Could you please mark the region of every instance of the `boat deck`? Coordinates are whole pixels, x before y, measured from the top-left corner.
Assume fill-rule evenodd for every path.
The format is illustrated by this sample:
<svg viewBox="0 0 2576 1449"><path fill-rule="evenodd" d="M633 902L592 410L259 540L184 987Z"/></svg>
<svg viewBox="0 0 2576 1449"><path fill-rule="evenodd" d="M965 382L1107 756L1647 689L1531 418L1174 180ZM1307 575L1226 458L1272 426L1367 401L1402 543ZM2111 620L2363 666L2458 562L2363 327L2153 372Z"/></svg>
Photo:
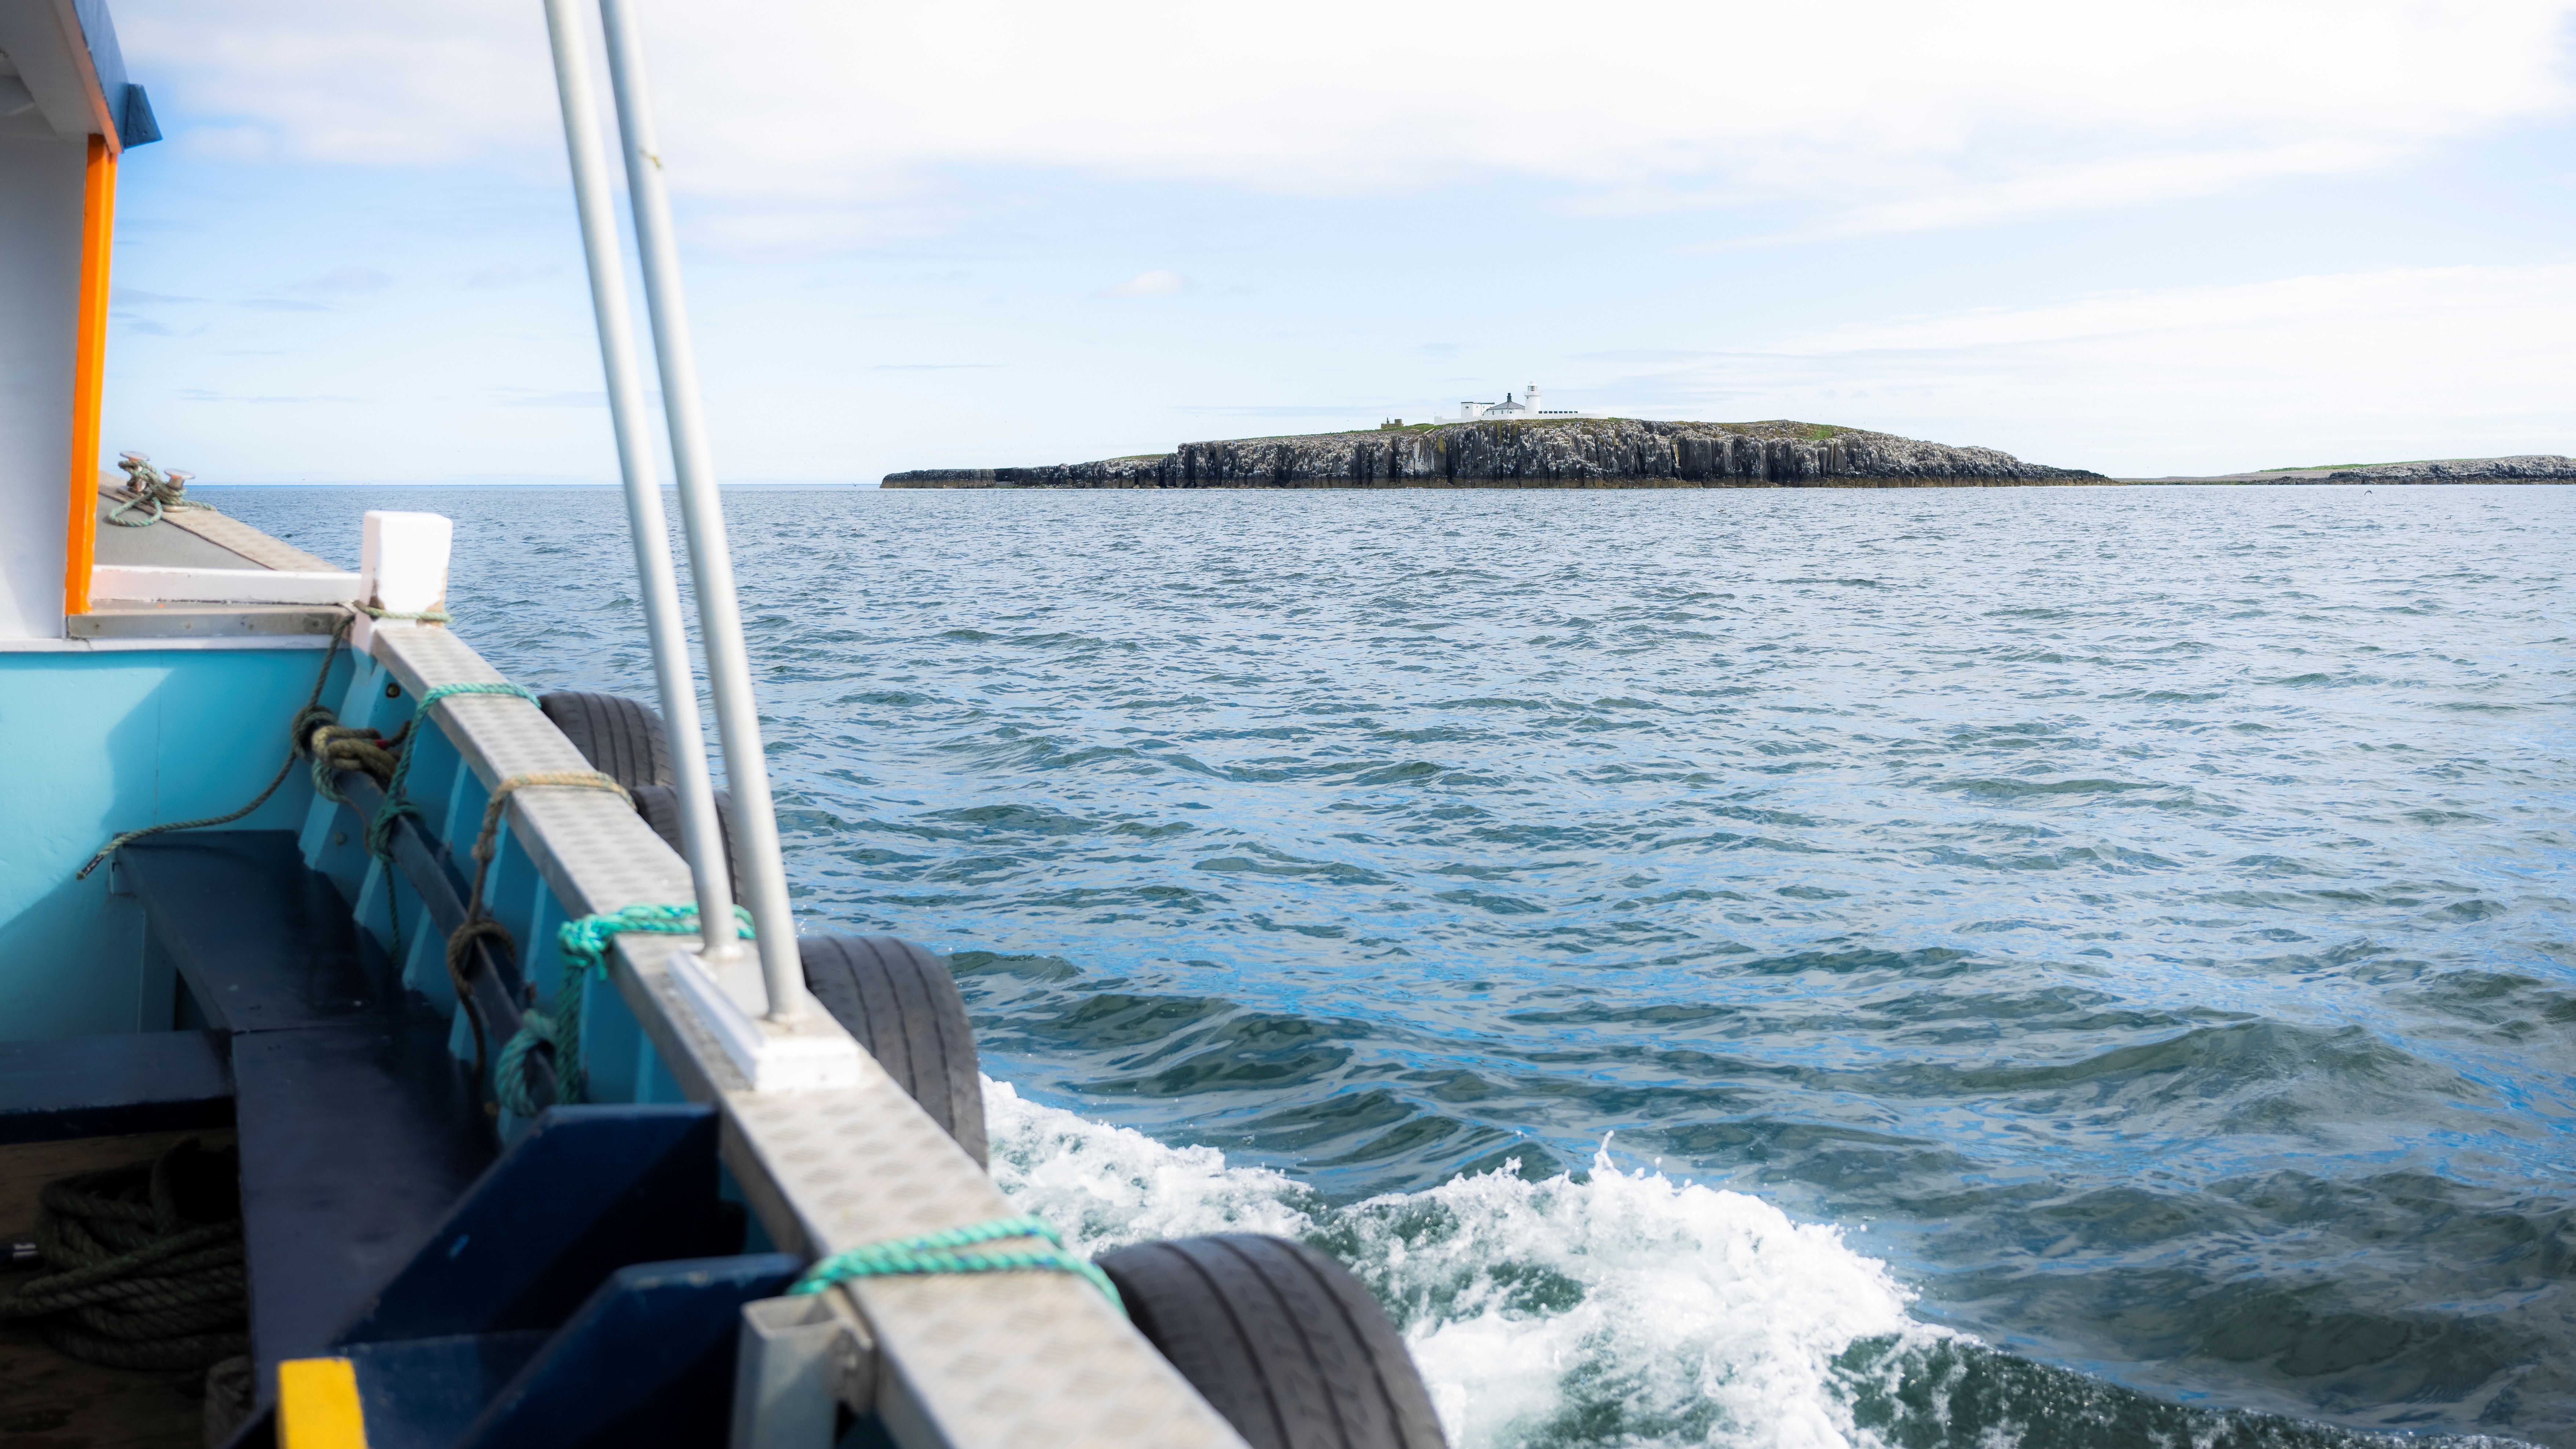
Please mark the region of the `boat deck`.
<svg viewBox="0 0 2576 1449"><path fill-rule="evenodd" d="M326 656L359 580L298 551L191 514L195 536L257 566L213 569L190 542L187 562L128 566L278 582L243 600L134 597L96 610L94 644L0 655L14 685L60 702L44 729L0 739L8 779L47 790L42 848L0 866L19 910L4 922L15 959L37 964L6 978L27 1040L0 1044L0 1157L23 1182L150 1160L187 1133L237 1133L255 1405L232 1444L264 1445L277 1433L281 1362L323 1359L349 1364L378 1446L588 1440L601 1424L636 1425L638 1441L718 1443L744 1303L775 1296L809 1264L847 1248L1008 1217L1011 1207L978 1163L863 1051L851 1083L759 1085L674 966L688 937L620 934L597 975L574 990L589 1088L583 1105L560 1106L544 1052L523 1079L535 1116L502 1112L475 1073L475 1020L492 1060L532 1003L557 1000L557 928L578 918L692 900L687 867L627 800L596 790L521 790L502 809L483 904L516 944L468 947L460 1003L444 957L470 892L468 848L503 781L588 772L592 762L529 700L491 692L446 698L424 719L417 702L444 686L506 682L449 629L361 618ZM924 1448L1022 1443L1215 1449L1242 1441L1092 1286L1063 1273L854 1280L831 1293L875 1345L859 1394L897 1441ZM0 1361L0 1438L33 1445L202 1443L202 1384L194 1377L87 1370L14 1332ZM140 825L235 810L267 780L317 672L341 724L408 740L403 813L370 853L385 786L352 769L323 794L295 764L273 799L239 823L134 840L86 879L76 873L97 841ZM821 1011L751 1032L853 1045L845 1026Z"/></svg>

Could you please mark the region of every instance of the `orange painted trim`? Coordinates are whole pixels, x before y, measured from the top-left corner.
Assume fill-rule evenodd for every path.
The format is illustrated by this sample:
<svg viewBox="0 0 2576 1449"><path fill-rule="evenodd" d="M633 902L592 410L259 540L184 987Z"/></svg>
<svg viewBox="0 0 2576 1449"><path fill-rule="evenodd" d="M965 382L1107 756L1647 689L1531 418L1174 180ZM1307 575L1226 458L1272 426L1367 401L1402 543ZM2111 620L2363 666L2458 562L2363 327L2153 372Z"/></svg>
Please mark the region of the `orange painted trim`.
<svg viewBox="0 0 2576 1449"><path fill-rule="evenodd" d="M75 616L89 612L98 502L101 417L117 160L116 151L106 136L89 137L84 186L83 233L78 303L63 612Z"/></svg>

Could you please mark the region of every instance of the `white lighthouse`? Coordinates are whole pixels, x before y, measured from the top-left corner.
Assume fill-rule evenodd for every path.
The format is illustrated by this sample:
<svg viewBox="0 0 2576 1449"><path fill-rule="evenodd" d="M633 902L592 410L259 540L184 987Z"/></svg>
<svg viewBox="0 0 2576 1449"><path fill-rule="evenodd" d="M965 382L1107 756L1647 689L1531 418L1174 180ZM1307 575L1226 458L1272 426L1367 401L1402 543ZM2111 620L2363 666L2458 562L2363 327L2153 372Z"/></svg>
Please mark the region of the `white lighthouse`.
<svg viewBox="0 0 2576 1449"><path fill-rule="evenodd" d="M1501 402L1462 401L1457 416L1437 420L1447 422L1486 420L1531 420L1547 418L1580 418L1600 415L1573 409L1543 409L1539 385L1532 381L1518 396L1508 392Z"/></svg>

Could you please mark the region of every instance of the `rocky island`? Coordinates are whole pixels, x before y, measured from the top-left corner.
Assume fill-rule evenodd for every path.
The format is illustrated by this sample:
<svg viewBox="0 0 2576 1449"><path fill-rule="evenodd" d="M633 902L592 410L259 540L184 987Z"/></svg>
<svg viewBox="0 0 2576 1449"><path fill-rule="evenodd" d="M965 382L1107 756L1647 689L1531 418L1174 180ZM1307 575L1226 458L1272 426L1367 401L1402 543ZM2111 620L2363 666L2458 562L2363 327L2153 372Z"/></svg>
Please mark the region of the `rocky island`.
<svg viewBox="0 0 2576 1449"><path fill-rule="evenodd" d="M2491 483L2576 483L2576 459L2561 455L2515 455L2496 457L2269 469L2225 475L2127 480L2150 483L2427 484Z"/></svg>
<svg viewBox="0 0 2576 1449"><path fill-rule="evenodd" d="M1389 426L1369 431L1187 443L1170 453L1031 467L914 470L886 475L885 488L1062 488L1607 487L1974 487L2111 483L2097 473L2030 464L1995 449L1943 445L1860 429L1781 420L1746 423L1661 422L1618 418L1566 418Z"/></svg>

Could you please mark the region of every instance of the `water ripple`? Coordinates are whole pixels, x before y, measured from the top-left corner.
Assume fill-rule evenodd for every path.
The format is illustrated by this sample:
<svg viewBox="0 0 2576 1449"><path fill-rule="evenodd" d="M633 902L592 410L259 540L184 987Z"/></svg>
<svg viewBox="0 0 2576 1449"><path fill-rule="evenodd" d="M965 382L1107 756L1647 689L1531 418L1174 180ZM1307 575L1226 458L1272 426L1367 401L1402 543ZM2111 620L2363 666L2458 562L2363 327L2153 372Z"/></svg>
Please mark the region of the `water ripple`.
<svg viewBox="0 0 2576 1449"><path fill-rule="evenodd" d="M2576 1444L2576 951L2568 879L2576 489L2459 487L1814 493L735 494L728 500L799 907L838 929L899 931L954 954L993 1071L1028 1097L1289 1174L1313 1223L1365 1200L1538 1218L1613 1132L1611 1156L1855 1228L1914 1291L1913 1318L1984 1339L1892 1337L1881 1304L1814 1371L1856 1437L1894 1443L2332 1442L2338 1430L2193 1417L2184 1400L2381 1431L2491 1433ZM651 692L613 492L485 490L406 498L460 519L455 607L468 638L524 682ZM1498 1443L1716 1438L1729 1391L1660 1399L1601 1357L1598 1392L1535 1409ZM221 503L326 555L354 551L353 509L329 490L226 491ZM1455 1364L1473 1325L1441 1319L1429 1351ZM1595 1175L1605 1202L1666 1192Z"/></svg>

